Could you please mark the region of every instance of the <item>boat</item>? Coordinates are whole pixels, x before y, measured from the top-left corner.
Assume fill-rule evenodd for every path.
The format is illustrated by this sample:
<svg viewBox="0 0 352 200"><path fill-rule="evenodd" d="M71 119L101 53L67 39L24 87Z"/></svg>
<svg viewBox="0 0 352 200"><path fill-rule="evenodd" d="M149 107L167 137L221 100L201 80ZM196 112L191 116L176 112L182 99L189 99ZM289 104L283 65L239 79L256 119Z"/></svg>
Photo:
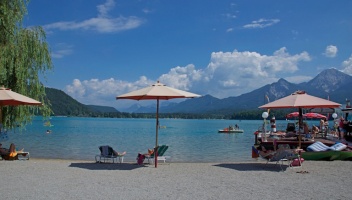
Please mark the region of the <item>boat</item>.
<svg viewBox="0 0 352 200"><path fill-rule="evenodd" d="M338 160L347 160L351 161L352 159L352 152L351 150L348 150L344 151L330 151L312 152L302 152L300 156L306 160L323 160L327 161Z"/></svg>
<svg viewBox="0 0 352 200"><path fill-rule="evenodd" d="M243 133L244 131L245 130L241 129L231 126L228 127L223 129L218 130L218 133Z"/></svg>

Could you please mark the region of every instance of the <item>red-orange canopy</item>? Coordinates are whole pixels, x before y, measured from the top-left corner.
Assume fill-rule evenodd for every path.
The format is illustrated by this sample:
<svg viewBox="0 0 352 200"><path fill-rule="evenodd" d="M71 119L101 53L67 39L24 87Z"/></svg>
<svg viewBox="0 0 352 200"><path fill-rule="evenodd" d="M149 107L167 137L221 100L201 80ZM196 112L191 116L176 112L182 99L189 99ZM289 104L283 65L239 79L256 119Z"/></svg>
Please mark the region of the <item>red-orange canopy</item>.
<svg viewBox="0 0 352 200"><path fill-rule="evenodd" d="M281 108L337 108L341 106L342 105L328 100L313 96L309 95L306 93L302 91L298 91L286 97L277 100L266 104L259 107L260 108L270 109Z"/></svg>

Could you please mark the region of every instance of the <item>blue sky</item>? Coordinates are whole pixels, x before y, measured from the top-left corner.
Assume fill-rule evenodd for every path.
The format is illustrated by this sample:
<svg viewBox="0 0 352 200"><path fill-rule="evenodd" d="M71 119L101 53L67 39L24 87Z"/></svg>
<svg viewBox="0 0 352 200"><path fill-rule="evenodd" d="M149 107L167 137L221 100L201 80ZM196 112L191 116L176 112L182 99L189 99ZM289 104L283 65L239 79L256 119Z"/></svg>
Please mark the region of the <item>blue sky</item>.
<svg viewBox="0 0 352 200"><path fill-rule="evenodd" d="M281 77L293 83L308 81L325 69L335 68L345 73L352 75L352 6L352 1L347 0L335 1L331 0L311 1L298 0L294 1L277 1L259 0L255 1L217 0L98 0L62 0L58 1L32 0L28 6L28 13L23 22L24 26L42 26L46 31L55 70L51 71L44 82L46 86L62 90L83 104L114 106L117 110L138 102L122 100L115 101L116 96L154 83L158 80L166 85L202 95L208 94L220 98L240 95L276 81Z"/></svg>

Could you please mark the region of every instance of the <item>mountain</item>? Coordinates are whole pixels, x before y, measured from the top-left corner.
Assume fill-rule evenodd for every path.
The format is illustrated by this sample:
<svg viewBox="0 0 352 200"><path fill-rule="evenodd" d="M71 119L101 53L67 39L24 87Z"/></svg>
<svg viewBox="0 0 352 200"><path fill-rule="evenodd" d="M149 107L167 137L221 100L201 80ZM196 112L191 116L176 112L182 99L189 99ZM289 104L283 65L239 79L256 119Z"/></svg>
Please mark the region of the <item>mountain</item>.
<svg viewBox="0 0 352 200"><path fill-rule="evenodd" d="M64 92L60 90L52 88L45 88L46 95L51 105L52 110L54 115L59 116L92 116L92 115L96 116L99 113L107 113L105 112L114 113L119 113L116 109L112 107L102 106L85 105L77 101L70 96L68 95Z"/></svg>
<svg viewBox="0 0 352 200"><path fill-rule="evenodd" d="M251 110L258 110L258 107L270 101L271 102L289 95L298 90L305 90L308 94L343 104L344 104L346 99L352 99L352 94L350 88L352 84L352 77L335 69L328 69L323 71L310 81L298 84L291 83L284 79L280 79L276 82L269 84L245 94L238 96L219 99L210 95L206 95L198 98L190 99L177 103L166 101L161 101L160 108L160 113L180 113L203 114L217 114L230 115L234 113L245 112ZM62 91L51 88L46 88L47 96L51 103L55 115L80 116L115 117L125 117L125 114L121 113L114 108L109 106L85 105L77 101ZM156 109L156 105L148 106L143 106L136 104L127 109L127 112L134 113L155 113Z"/></svg>
<svg viewBox="0 0 352 200"><path fill-rule="evenodd" d="M189 99L176 105L171 108L166 107L161 110L164 112L178 112L201 113L219 113L228 114L240 111L259 109L257 108L269 101L273 101L289 95L298 90L305 90L308 94L333 101L343 104L346 99L352 99L352 94L349 89L352 84L352 77L335 69L328 69L323 71L314 78L308 82L297 84L291 83L284 79L279 79L276 83L269 84L245 94L235 97L230 97L222 99L218 99L210 95L206 95L195 99Z"/></svg>
<svg viewBox="0 0 352 200"><path fill-rule="evenodd" d="M105 106L90 105L86 105L86 106L90 111L97 112L106 113L111 112L109 113L116 112L120 112L118 111L113 107Z"/></svg>

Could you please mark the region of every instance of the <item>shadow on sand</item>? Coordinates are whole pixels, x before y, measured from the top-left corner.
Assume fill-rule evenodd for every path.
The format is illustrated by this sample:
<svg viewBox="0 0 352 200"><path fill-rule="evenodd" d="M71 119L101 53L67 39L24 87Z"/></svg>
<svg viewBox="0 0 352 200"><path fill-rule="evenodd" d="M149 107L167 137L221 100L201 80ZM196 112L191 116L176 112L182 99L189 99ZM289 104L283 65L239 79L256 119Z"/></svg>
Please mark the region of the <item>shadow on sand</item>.
<svg viewBox="0 0 352 200"><path fill-rule="evenodd" d="M138 165L135 163L120 163L122 164L114 163L100 163L96 162L90 163L84 162L86 163L81 162L83 163L72 163L68 166L71 167L73 167L91 170L133 170L139 168L146 167L150 167L147 165Z"/></svg>
<svg viewBox="0 0 352 200"><path fill-rule="evenodd" d="M226 163L222 164L218 164L213 166L227 168L236 170L241 171L266 171L281 172L286 170L287 166L283 165L281 170L280 164L271 163L265 164L267 163Z"/></svg>

